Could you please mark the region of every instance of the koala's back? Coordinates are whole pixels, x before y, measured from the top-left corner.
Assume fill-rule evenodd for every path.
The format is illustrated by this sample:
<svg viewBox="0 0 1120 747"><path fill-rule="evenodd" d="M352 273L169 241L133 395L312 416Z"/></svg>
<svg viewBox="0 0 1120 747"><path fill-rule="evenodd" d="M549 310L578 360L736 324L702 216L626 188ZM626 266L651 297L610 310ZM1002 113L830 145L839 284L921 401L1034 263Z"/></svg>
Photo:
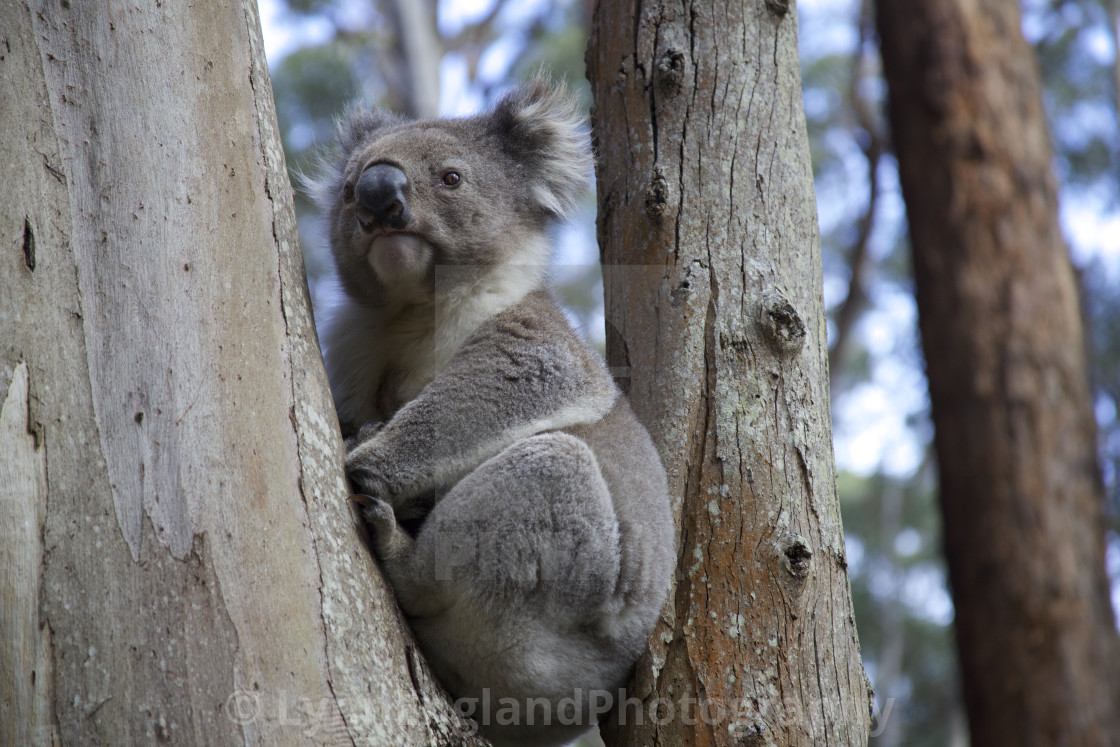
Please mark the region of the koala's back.
<svg viewBox="0 0 1120 747"><path fill-rule="evenodd" d="M665 474L655 447L648 433L635 416L627 400L620 396L615 406L604 419L594 424L570 426L564 430L584 441L596 456L599 468L612 497L612 504L619 526L622 554L616 600L621 606L614 620L616 634L635 648L635 656L644 649L649 628L660 611L675 562L675 540Z"/></svg>

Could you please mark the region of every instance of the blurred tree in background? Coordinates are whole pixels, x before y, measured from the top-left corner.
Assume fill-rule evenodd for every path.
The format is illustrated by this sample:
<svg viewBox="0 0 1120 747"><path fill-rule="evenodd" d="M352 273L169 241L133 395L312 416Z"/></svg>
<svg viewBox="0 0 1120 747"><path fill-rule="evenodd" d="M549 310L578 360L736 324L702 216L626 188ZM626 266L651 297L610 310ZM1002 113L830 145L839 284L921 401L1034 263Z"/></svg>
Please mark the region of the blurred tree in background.
<svg viewBox="0 0 1120 747"><path fill-rule="evenodd" d="M1078 288L1058 219L1057 185L1036 55L1024 38L1018 0L917 0L907 5L878 0L876 7L894 149L907 208L922 345L926 356L946 558L956 614L955 629L964 696L973 744L1014 746L1063 744L1110 747L1120 742L1120 646L1105 573L1104 502Z"/></svg>
<svg viewBox="0 0 1120 747"><path fill-rule="evenodd" d="M835 439L854 600L864 659L876 689L880 718L873 745L967 745L952 630L953 610L945 579L928 397L917 331L905 213L884 109L886 97L872 12L864 0L802 0L798 3L805 107L812 147L825 268ZM511 80L543 64L585 91L583 61L591 3L585 0L413 2L424 14L400 13L407 0L276 0L262 5L266 36L288 41L271 60L280 124L291 170L309 171L316 144L328 142L334 116L355 98L414 113L429 112L433 99L442 113L463 113L483 107ZM1115 531L1120 513L1120 135L1116 105L1120 92L1120 61L1116 53L1120 0L1023 0L1023 30L1040 60L1060 191L1062 225L1080 273L1109 517L1113 527L1108 555L1116 600L1120 550ZM602 336L601 298L596 269L582 266L596 258L591 197L584 217L560 237L566 303L590 336ZM313 299L324 302L328 263L314 233L311 207L300 197L297 204ZM438 75L425 77L409 67L420 49L436 49Z"/></svg>
<svg viewBox="0 0 1120 747"><path fill-rule="evenodd" d="M880 71L878 45L867 3L835 2L803 7L802 49L807 114L813 139L826 268L826 289L833 314L833 398L840 462L871 478L841 478L845 523L852 555L854 592L864 652L881 710L895 700L877 743L902 744L949 744L965 742L959 708L929 707L959 696L941 564L939 520L928 501L924 521L907 518L896 524L897 480L910 485L909 496L922 495L921 482L936 497L935 477L909 466L927 461L888 439L886 448L857 434L871 428L903 436L902 442L927 450L931 434L924 380L916 392L910 373L923 369L917 345L908 248L896 166L883 120L885 90ZM1117 498L1117 338L1120 226L1115 199L1119 169L1115 105L1115 3L1111 23L1105 5L1097 2L1027 3L1022 27L1042 61L1048 111L1056 148L1056 171L1062 182L1062 226L1084 271L1087 317L1110 516L1115 526ZM923 557L937 574L897 582L900 550L911 550L920 566ZM1115 580L1118 554L1113 532L1110 555ZM915 592L933 587L934 605ZM891 423L905 418L909 433ZM854 490L850 479L859 480L864 490ZM900 396L884 398L883 389ZM942 667L921 666L934 660Z"/></svg>

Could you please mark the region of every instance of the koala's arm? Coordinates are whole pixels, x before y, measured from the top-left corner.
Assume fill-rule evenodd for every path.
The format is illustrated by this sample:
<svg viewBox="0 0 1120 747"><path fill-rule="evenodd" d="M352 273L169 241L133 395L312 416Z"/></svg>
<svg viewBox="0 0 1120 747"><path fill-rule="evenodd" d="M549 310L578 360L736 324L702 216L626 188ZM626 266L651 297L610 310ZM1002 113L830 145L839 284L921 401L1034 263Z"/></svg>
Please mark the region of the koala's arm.
<svg viewBox="0 0 1120 747"><path fill-rule="evenodd" d="M412 498L448 486L515 441L548 430L598 421L612 408L619 394L602 361L568 328L559 310L520 305L491 318L452 358L444 370L372 436L351 450L346 459L347 472L359 491L388 500L397 509Z"/></svg>

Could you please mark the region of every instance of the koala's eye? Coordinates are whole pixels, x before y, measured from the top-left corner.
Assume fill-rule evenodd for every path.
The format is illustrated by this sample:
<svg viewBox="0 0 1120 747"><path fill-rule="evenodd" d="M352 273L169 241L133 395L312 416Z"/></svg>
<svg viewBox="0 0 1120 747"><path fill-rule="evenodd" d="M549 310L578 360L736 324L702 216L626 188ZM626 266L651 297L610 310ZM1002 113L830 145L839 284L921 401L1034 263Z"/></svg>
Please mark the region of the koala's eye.
<svg viewBox="0 0 1120 747"><path fill-rule="evenodd" d="M457 187L461 181L461 177L459 173L453 170L445 173L442 178L443 185L449 187Z"/></svg>
<svg viewBox="0 0 1120 747"><path fill-rule="evenodd" d="M343 197L345 201L353 201L355 193L355 189L353 185L349 183L344 185L343 193Z"/></svg>

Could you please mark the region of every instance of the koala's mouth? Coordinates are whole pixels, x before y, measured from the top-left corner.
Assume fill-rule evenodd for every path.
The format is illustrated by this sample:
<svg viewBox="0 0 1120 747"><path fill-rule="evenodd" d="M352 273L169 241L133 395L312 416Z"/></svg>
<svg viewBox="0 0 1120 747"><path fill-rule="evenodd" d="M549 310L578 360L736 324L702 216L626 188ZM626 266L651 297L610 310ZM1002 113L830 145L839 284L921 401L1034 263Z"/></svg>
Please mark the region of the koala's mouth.
<svg viewBox="0 0 1120 747"><path fill-rule="evenodd" d="M358 206L354 216L357 224L362 233L368 237L374 238L378 236L406 233L406 228L410 218L403 208L399 209L394 212L377 212Z"/></svg>
<svg viewBox="0 0 1120 747"><path fill-rule="evenodd" d="M382 236L401 235L412 235L413 232L405 231L403 226L396 226L391 222L374 218L366 218L361 215L355 215L356 222L364 237L371 239Z"/></svg>
<svg viewBox="0 0 1120 747"><path fill-rule="evenodd" d="M368 234L373 236L386 235L393 233L399 233L399 230L377 225L379 224L374 219L366 220L357 216L357 222L359 227L364 234Z"/></svg>

